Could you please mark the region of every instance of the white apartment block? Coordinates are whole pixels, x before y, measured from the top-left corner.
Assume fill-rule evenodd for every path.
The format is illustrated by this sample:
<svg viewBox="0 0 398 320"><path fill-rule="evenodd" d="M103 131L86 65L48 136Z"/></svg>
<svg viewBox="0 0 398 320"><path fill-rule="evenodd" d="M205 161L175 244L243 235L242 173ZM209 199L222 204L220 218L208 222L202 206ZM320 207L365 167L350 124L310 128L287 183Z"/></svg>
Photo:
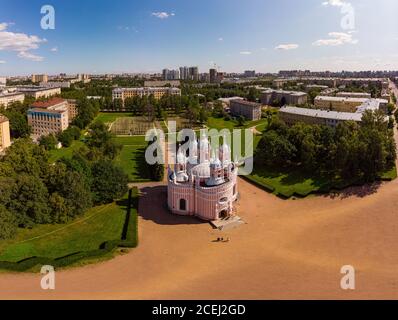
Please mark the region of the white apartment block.
<svg viewBox="0 0 398 320"><path fill-rule="evenodd" d="M6 77L0 77L0 88L2 88L6 87L6 81L7 81Z"/></svg>
<svg viewBox="0 0 398 320"><path fill-rule="evenodd" d="M24 103L25 96L23 93L17 92L2 92L4 93L0 93L0 106L6 108L13 103L18 102Z"/></svg>
<svg viewBox="0 0 398 320"><path fill-rule="evenodd" d="M22 93L23 93L27 96L28 96L32 97L36 99L45 98L49 98L53 96L60 95L61 93L61 88L59 87L52 88L48 88L36 86L17 86L17 90Z"/></svg>
<svg viewBox="0 0 398 320"><path fill-rule="evenodd" d="M353 98L362 98L371 99L372 97L370 93L362 92L339 92L335 95L338 97Z"/></svg>
<svg viewBox="0 0 398 320"><path fill-rule="evenodd" d="M386 112L388 101L383 99L354 98L350 97L344 97L322 96L317 96L314 101L315 107L322 110L325 110L341 112L357 112L358 108L366 104L377 104L377 108L379 108Z"/></svg>

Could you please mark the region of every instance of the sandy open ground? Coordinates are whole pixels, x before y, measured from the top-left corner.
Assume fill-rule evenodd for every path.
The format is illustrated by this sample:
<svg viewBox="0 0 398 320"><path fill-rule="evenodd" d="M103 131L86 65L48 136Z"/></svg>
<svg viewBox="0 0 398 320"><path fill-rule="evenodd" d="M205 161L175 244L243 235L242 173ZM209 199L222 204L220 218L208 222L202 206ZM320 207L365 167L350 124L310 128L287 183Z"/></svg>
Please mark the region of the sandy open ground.
<svg viewBox="0 0 398 320"><path fill-rule="evenodd" d="M337 197L326 196L312 197L302 200L281 200L240 179L241 198L238 207L239 214L248 223L225 233L213 230L209 225L190 218L175 217L167 213L165 206L166 189L162 186L142 187L143 197L140 204L140 246L129 254L97 265L57 272L55 291L45 292L40 289L40 275L24 274L0 274L0 298L47 299L230 299L313 299L317 298L332 299L398 298L398 181L373 188L352 189ZM347 292L340 289L340 268L344 265L353 265L356 269L356 291ZM213 243L218 236L230 237L230 243Z"/></svg>

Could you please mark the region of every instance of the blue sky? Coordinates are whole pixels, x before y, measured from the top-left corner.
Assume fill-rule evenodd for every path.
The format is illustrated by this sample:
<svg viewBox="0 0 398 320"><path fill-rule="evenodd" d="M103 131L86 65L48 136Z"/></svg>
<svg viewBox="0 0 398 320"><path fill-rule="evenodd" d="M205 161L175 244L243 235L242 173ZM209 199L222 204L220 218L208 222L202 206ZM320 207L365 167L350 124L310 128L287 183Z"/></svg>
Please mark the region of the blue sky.
<svg viewBox="0 0 398 320"><path fill-rule="evenodd" d="M224 71L230 72L254 69L260 72L275 72L282 69L343 70L398 69L398 1L394 0L188 0L86 0L82 1L68 0L0 0L0 75L21 75L33 73L79 73L154 72L166 67L173 68L184 65L198 65L202 73L215 63ZM47 3L55 8L55 30L43 30L40 25L41 17L40 8Z"/></svg>

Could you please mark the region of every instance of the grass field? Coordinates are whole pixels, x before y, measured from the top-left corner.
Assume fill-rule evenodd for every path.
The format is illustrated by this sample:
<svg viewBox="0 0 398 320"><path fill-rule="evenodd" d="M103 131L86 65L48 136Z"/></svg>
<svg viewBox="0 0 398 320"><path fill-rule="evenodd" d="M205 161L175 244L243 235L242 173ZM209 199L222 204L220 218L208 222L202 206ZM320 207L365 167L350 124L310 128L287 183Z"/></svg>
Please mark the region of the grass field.
<svg viewBox="0 0 398 320"><path fill-rule="evenodd" d="M147 182L151 181L148 170L148 168L145 162L145 153L146 145L141 146L137 146L125 145L119 155L115 161L116 164L121 167L128 176L130 182Z"/></svg>
<svg viewBox="0 0 398 320"><path fill-rule="evenodd" d="M115 163L120 166L129 177L129 182L148 182L150 181L148 169L145 162L145 150L148 143L145 141L145 137L141 136L133 136L129 137L115 137L114 140L115 141L123 146L122 151L115 160Z"/></svg>
<svg viewBox="0 0 398 320"><path fill-rule="evenodd" d="M32 229L19 229L16 238L11 241L0 241L0 261L17 262L35 256L53 258L57 258L81 251L97 250L105 241L122 239L121 238L126 217L126 201L93 208L87 212L84 216L66 225L39 225Z"/></svg>
<svg viewBox="0 0 398 320"><path fill-rule="evenodd" d="M266 190L284 198L289 198L295 195L301 197L305 197L313 193L327 193L334 189L339 190L359 183L356 181L345 181L341 179L325 176L316 175L312 173L305 173L299 169L293 170L279 170L259 169L255 169L252 175L245 178ZM395 167L385 173L380 175L380 181L391 181L397 178L397 171Z"/></svg>
<svg viewBox="0 0 398 320"><path fill-rule="evenodd" d="M130 113L120 113L116 112L114 113L99 113L99 114L95 119L94 121L101 121L101 122L109 124L112 123L118 119L119 118L130 117L134 116Z"/></svg>
<svg viewBox="0 0 398 320"><path fill-rule="evenodd" d="M312 193L323 190L329 186L329 179L322 177L318 177L310 174L306 174L298 170L294 171L295 170L268 170L265 169L261 170L255 170L253 174L247 178L276 195L288 198L292 197L293 195L306 196Z"/></svg>
<svg viewBox="0 0 398 320"><path fill-rule="evenodd" d="M67 158L71 158L73 154L74 151L79 149L80 148L84 145L84 142L80 141L74 141L70 147L53 150L49 151L50 155L49 161L51 162L55 162L60 159L64 157Z"/></svg>

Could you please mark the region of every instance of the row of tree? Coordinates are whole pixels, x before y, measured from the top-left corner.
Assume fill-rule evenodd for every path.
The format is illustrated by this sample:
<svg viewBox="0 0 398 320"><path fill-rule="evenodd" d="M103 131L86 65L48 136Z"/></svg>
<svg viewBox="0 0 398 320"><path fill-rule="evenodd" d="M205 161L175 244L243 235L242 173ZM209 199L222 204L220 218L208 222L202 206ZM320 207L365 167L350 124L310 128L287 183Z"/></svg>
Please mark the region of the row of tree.
<svg viewBox="0 0 398 320"><path fill-rule="evenodd" d="M49 155L44 148L35 144L29 139L17 139L0 160L0 239L11 238L15 233L17 227L32 227L36 224L63 223L72 220L94 205L109 203L125 194L127 190L128 177L120 168L114 165L113 160L120 149L113 141L106 127L102 124L95 124L90 128L86 145L76 152L71 159L64 158L57 162L52 164L48 161Z"/></svg>
<svg viewBox="0 0 398 320"><path fill-rule="evenodd" d="M305 171L325 174L346 179L356 179L367 182L376 180L381 174L394 166L396 158L396 147L393 135L393 131L385 120L385 115L381 112L373 112L369 111L364 114L361 124L353 122L340 123L337 128L299 123L291 127L286 126L284 122L274 117L259 144L255 154L255 168L272 167L298 168Z"/></svg>

